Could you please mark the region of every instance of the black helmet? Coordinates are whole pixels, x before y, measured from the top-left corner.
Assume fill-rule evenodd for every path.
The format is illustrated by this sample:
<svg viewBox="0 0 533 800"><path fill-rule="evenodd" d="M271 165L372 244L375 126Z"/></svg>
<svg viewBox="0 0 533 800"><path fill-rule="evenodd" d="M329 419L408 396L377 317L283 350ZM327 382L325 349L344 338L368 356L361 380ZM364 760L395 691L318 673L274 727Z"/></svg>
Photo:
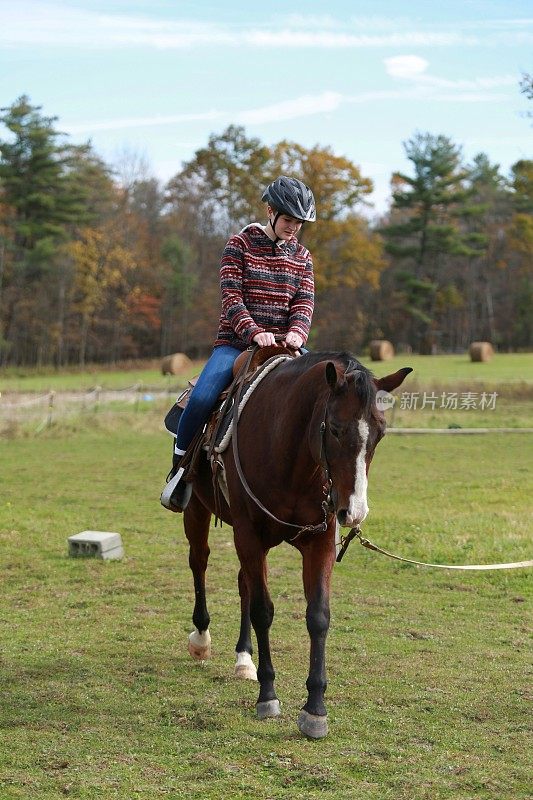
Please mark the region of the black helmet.
<svg viewBox="0 0 533 800"><path fill-rule="evenodd" d="M301 221L316 222L316 210L314 197L311 189L298 179L280 176L266 188L262 196L262 201L267 202L280 213L284 213Z"/></svg>

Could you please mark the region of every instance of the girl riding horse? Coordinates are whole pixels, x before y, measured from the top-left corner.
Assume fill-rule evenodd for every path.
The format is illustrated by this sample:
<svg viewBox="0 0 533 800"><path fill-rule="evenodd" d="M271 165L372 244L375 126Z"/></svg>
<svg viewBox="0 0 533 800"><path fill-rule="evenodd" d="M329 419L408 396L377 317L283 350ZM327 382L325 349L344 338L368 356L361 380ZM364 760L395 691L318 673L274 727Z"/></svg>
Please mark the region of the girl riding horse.
<svg viewBox="0 0 533 800"><path fill-rule="evenodd" d="M297 236L304 222L314 222L317 216L312 190L298 179L281 176L268 186L261 197L267 205L268 224L251 223L228 241L221 257L220 276L222 303L218 334L212 353L199 378L179 422L174 449L173 465L161 496L161 502L164 507L175 512L183 511L190 499L192 488L184 479L184 470L181 463L187 448L212 411L220 394L231 382L233 365L238 355L252 344L264 347L276 344L276 338L282 338L285 345L296 350L304 345L308 337L314 306L314 280L311 253L298 241Z"/></svg>

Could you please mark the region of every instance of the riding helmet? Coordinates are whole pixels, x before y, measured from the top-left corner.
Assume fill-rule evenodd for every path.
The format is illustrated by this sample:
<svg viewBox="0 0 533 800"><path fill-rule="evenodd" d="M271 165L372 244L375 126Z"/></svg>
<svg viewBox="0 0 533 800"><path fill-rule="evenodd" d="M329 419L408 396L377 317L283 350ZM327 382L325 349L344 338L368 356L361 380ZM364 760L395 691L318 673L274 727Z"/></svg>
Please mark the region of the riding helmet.
<svg viewBox="0 0 533 800"><path fill-rule="evenodd" d="M316 222L316 208L312 190L300 180L284 176L280 176L267 187L262 196L262 201L268 203L278 211L301 221Z"/></svg>

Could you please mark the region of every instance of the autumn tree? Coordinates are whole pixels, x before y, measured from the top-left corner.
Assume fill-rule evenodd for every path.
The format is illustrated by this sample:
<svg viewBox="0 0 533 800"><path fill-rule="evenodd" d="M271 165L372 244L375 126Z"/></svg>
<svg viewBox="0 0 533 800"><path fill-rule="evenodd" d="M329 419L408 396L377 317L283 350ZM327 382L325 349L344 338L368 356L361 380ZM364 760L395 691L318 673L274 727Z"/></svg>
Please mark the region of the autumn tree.
<svg viewBox="0 0 533 800"><path fill-rule="evenodd" d="M165 218L168 237L179 237L181 245L188 247L186 287L193 274L196 283L203 290L194 294L194 313L187 312L186 338L188 351L192 356L204 355L210 348L215 334L220 302L218 277L220 256L227 238L250 222L262 218L265 212L260 199L265 185L270 181L269 164L270 151L260 140L246 135L244 128L231 125L221 134L210 136L207 146L198 150L192 160L185 164L182 170L167 183L166 190L167 204ZM176 292L176 273L170 266L167 250L166 267L173 275L167 283L163 339L166 347L178 347L183 340L183 308ZM173 306L169 300L170 296L174 298Z"/></svg>
<svg viewBox="0 0 533 800"><path fill-rule="evenodd" d="M385 265L381 240L371 229L362 211L372 190L372 182L363 176L358 166L345 157L336 155L329 147L316 146L309 149L293 142L282 141L273 148L271 162L272 175L283 174L295 175L312 188L317 206L317 224L303 226L300 238L313 254L316 291L316 306L310 342L313 346L357 349L362 346L366 324L364 304L360 301L368 288L377 286L380 273Z"/></svg>
<svg viewBox="0 0 533 800"><path fill-rule="evenodd" d="M300 237L313 253L316 279L316 305L310 347L361 349L368 339L383 336L428 351L438 342L444 349L464 348L472 338L489 338L502 348L531 346L533 309L532 264L532 162L516 162L508 179L481 153L467 166L462 163L460 150L447 137L418 134L405 144L413 173L393 175L393 206L381 229L386 239L389 263L386 267L381 236L368 221L365 207L373 187L355 163L324 146L307 147L286 140L269 147L234 124L211 138L164 188L151 174L144 156L126 150L112 169L99 158L89 144L73 145L57 128L57 122L23 96L0 113L6 135L0 138L0 363L64 363L153 356L179 349L197 358L207 354L215 337L220 306L219 259L227 237L252 221L267 221L261 196L266 185L280 174L296 175L313 188L317 203L317 225L304 224ZM522 92L531 100L531 77L523 75Z"/></svg>
<svg viewBox="0 0 533 800"><path fill-rule="evenodd" d="M317 225L304 225L300 237L313 254L317 289L317 308L312 334L313 342L332 347L338 342L333 326L339 306L343 306L343 343L353 346L362 329L362 309L357 303L357 289L363 285L376 285L383 262L381 240L372 233L360 210L372 188L371 181L363 177L358 167L346 158L337 156L328 148L305 148L295 143L284 141L271 148L266 147L257 139L247 137L243 128L231 126L221 135L210 137L208 147L196 152L194 159L168 183L169 215L182 242L186 242L194 254L192 266L203 291L195 300L197 305L194 317L198 317L206 338L204 347L210 345L219 306L218 263L224 243L228 236L253 220L266 220L265 206L260 201L265 187L280 174L297 176L312 188L317 201ZM191 318L191 329L197 322Z"/></svg>
<svg viewBox="0 0 533 800"><path fill-rule="evenodd" d="M185 165L182 171L169 182L167 188L169 200L175 208L181 208L188 202L198 209L198 213L209 222L211 233L219 233L225 238L254 219L261 213L260 195L265 184L269 182L269 149L256 138L248 138L243 127L231 125L222 134L210 136L207 147L199 149L192 160Z"/></svg>
<svg viewBox="0 0 533 800"><path fill-rule="evenodd" d="M81 231L78 239L70 244L68 249L74 265L73 308L79 315L80 323L79 346L79 364L83 366L86 361L88 336L90 328L94 323L97 312L102 308L113 290L121 289L114 302L114 314L120 318L121 314L126 308L125 300L127 283L126 274L133 266L131 253L114 240L113 230L86 228Z"/></svg>
<svg viewBox="0 0 533 800"><path fill-rule="evenodd" d="M379 241L369 234L368 227L360 212L366 198L372 191L372 181L362 176L359 168L347 158L335 155L329 147L315 147L307 149L296 143L282 141L273 148L271 168L273 175L284 174L297 176L313 190L317 207L317 225L304 225L300 238L313 254L315 262L315 279L318 293L328 288L355 288L363 282L368 281L375 284L383 264Z"/></svg>

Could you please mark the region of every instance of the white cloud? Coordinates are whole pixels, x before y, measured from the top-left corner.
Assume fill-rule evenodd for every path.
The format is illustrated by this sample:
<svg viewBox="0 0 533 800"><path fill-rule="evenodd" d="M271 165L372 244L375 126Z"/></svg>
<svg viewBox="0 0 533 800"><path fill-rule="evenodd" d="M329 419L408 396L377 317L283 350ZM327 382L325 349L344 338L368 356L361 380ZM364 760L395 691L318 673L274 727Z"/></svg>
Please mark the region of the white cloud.
<svg viewBox="0 0 533 800"><path fill-rule="evenodd" d="M447 102L490 102L504 99L504 95L480 91L481 89L506 84L498 83L504 79L480 79L478 83L465 81L452 83L444 81L442 87L438 78L436 83L419 83L412 81L405 88L364 92L353 95L345 95L330 90L316 95L305 95L277 103L252 109L246 109L230 115L227 111L212 110L207 112L170 115L156 115L149 117L125 118L91 121L61 125L62 130L69 134L80 134L85 135L102 131L164 126L199 121L217 121L223 124L235 123L245 125L262 125L337 111L342 105L371 103L377 101L396 100L431 99ZM448 93L441 93L442 88L456 90ZM191 143L181 143L184 148ZM482 80L485 82L485 86L480 85Z"/></svg>
<svg viewBox="0 0 533 800"><path fill-rule="evenodd" d="M240 124L246 125L270 123L334 111L340 106L344 99L341 94L329 90L318 95L304 95L297 98L266 106L242 111L232 116L232 120ZM170 115L155 115L150 117L124 118L88 121L80 123L66 124L61 126L66 133L73 134L88 134L101 131L142 128L143 127L157 127L189 122L218 120L224 122L230 122L230 115L226 112L214 110L208 112Z"/></svg>
<svg viewBox="0 0 533 800"><path fill-rule="evenodd" d="M430 32L409 32L380 35L340 33L324 31L264 30L251 30L242 32L242 37L245 42L254 46L275 48L280 47L298 47L339 49L354 48L419 46L448 46L459 45L466 46L480 44L475 36L465 36L452 32L448 33Z"/></svg>
<svg viewBox="0 0 533 800"><path fill-rule="evenodd" d="M402 17L388 17L376 15L368 16L351 16L349 22L355 29L374 30L395 30L408 27L412 24L408 18Z"/></svg>
<svg viewBox="0 0 533 800"><path fill-rule="evenodd" d="M451 27L439 25L417 29L408 20L378 17L354 18L347 23L327 15L287 15L285 25L260 26L237 26L186 19L164 19L115 13L103 14L59 2L21 0L0 5L0 43L9 46L31 45L97 48L134 47L177 49L207 46L281 48L323 48L332 49L394 47L434 47L525 44L533 41L533 33L526 29L527 19L519 25L507 20L505 27L490 26L490 21L481 22L477 28L468 24Z"/></svg>
<svg viewBox="0 0 533 800"><path fill-rule="evenodd" d="M462 79L453 81L436 77L437 76L426 75L428 76L422 76L421 80L427 84L435 87L455 89L459 90L480 89L488 89L507 86L517 86L517 75L511 75L497 76L489 78L476 78L472 80L466 80Z"/></svg>
<svg viewBox="0 0 533 800"><path fill-rule="evenodd" d="M328 15L306 15L294 13L286 16L283 21L283 27L299 27L310 28L329 29L341 27L340 21Z"/></svg>
<svg viewBox="0 0 533 800"><path fill-rule="evenodd" d="M477 92L471 91L473 92L459 92L447 94L443 94L437 93L433 95L433 99L444 102L456 102L475 103L498 102L507 99L505 94L501 94Z"/></svg>
<svg viewBox="0 0 533 800"><path fill-rule="evenodd" d="M114 119L68 124L61 126L66 133L73 134L83 134L108 130L130 129L142 127L155 127L178 123L194 121L213 120L219 119L225 114L214 110L208 112L159 116L159 115L148 117Z"/></svg>
<svg viewBox="0 0 533 800"><path fill-rule="evenodd" d="M424 59L415 55L403 55L384 59L384 61L387 73L393 77L406 78L410 78L422 74L428 68L428 62Z"/></svg>
<svg viewBox="0 0 533 800"><path fill-rule="evenodd" d="M237 122L244 124L258 124L276 122L306 116L334 111L341 105L343 98L341 94L334 92L328 91L318 95L305 95L295 99L255 109L242 112L237 115Z"/></svg>
<svg viewBox="0 0 533 800"><path fill-rule="evenodd" d="M426 72L429 65L428 61L416 55L404 55L384 59L385 68L387 73L394 78L410 81L412 85L423 86L429 89L444 89L455 90L459 92L483 90L509 86L517 86L517 75L507 75L475 78L470 80L463 79L451 80L432 75ZM478 95L478 99L482 99L483 95Z"/></svg>

